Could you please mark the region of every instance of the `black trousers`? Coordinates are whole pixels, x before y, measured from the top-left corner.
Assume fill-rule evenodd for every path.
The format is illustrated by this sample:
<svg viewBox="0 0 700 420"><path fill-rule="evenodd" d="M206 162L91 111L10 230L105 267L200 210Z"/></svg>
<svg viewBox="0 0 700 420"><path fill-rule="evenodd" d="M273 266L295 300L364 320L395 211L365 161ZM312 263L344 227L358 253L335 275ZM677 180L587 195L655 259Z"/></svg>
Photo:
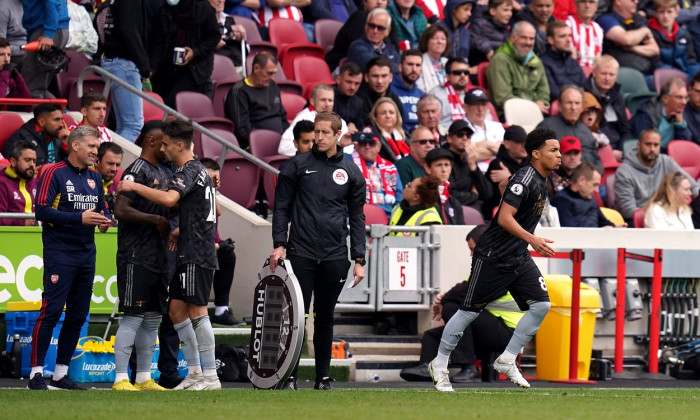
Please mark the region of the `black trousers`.
<svg viewBox="0 0 700 420"><path fill-rule="evenodd" d="M506 347L514 331L506 326L502 320L485 310L465 329L463 336L450 356L450 364L463 367L474 364L475 360L483 358L494 352L502 352ZM420 363L428 363L436 357L444 327L438 327L425 331L421 341Z"/></svg>
<svg viewBox="0 0 700 420"><path fill-rule="evenodd" d="M214 302L216 306L228 306L229 304L230 291L234 277L234 273L236 262L236 256L234 251L225 251L220 248L217 252L217 256L219 268L214 274L213 288L214 290Z"/></svg>
<svg viewBox="0 0 700 420"><path fill-rule="evenodd" d="M289 256L292 267L301 287L304 300L304 310L308 317L312 294L314 298L314 335L313 340L315 355L315 366L317 382L328 375L330 363L334 321L334 311L337 300L346 283L345 282L350 266L350 260L323 261L319 262L315 260L293 256ZM298 359L292 375L297 377Z"/></svg>

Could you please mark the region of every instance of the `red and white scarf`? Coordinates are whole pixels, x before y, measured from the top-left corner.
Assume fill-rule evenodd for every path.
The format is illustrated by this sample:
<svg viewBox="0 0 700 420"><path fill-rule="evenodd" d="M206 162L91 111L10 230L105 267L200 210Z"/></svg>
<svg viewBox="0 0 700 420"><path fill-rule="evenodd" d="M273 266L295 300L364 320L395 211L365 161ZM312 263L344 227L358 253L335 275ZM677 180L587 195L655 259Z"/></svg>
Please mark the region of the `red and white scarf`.
<svg viewBox="0 0 700 420"><path fill-rule="evenodd" d="M449 82L446 82L444 86L447 92L447 97L451 108L452 120L456 121L464 119L466 116L463 106L462 102L459 95Z"/></svg>
<svg viewBox="0 0 700 420"><path fill-rule="evenodd" d="M441 203L441 204L445 205L443 204L448 200L450 196L449 189L450 185L449 181L445 181L445 183L439 186L438 187L438 191Z"/></svg>
<svg viewBox="0 0 700 420"><path fill-rule="evenodd" d="M386 204L393 205L396 201L396 188L398 176L398 172L396 166L387 160L378 155L375 162L368 168L365 161L359 155L357 151L353 151L352 156L353 161L361 170L366 182L366 203L371 204ZM370 171L375 171L379 170L383 191L379 191L377 187L373 184ZM375 202L375 194L378 198L380 193L383 197L383 202Z"/></svg>

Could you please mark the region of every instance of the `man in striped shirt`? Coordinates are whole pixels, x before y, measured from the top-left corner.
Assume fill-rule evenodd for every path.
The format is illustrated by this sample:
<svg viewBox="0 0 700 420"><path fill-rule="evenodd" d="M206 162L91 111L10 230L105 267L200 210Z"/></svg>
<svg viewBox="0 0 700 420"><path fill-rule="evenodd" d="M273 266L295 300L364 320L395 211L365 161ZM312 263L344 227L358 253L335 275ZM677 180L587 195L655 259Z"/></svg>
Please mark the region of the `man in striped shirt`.
<svg viewBox="0 0 700 420"><path fill-rule="evenodd" d="M303 20L303 16L300 8L305 7L311 4L311 0L260 0L261 6L258 13L258 16L261 26L269 26L270 21L275 18L290 19L301 23Z"/></svg>
<svg viewBox="0 0 700 420"><path fill-rule="evenodd" d="M572 33L572 39L576 52L574 58L577 59L582 67L592 68L594 59L601 54L604 35L603 30L598 23L592 20L597 10L598 6L597 0L576 0L575 3L576 14L567 16L566 23L571 29Z"/></svg>

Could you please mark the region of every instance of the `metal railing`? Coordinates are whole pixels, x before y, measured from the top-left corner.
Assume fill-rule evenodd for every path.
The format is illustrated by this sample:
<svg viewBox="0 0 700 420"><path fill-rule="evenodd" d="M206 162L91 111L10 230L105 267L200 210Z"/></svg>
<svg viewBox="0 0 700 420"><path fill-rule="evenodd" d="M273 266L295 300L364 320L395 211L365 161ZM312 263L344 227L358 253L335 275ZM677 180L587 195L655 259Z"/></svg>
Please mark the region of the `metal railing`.
<svg viewBox="0 0 700 420"><path fill-rule="evenodd" d="M0 219L35 219L35 213L0 213Z"/></svg>
<svg viewBox="0 0 700 420"><path fill-rule="evenodd" d="M83 83L87 73L92 72L98 74L106 79L104 94L107 98L112 83L116 83L140 98L165 112L164 119L173 116L180 119L191 122L195 130L211 138L222 145L222 149L218 161L223 173L223 168L228 149L230 149L237 153L247 160L276 176L279 174L279 170L234 144L229 142L183 114L156 100L100 67L92 65L83 69L78 77L77 86L77 96L82 98L83 90Z"/></svg>

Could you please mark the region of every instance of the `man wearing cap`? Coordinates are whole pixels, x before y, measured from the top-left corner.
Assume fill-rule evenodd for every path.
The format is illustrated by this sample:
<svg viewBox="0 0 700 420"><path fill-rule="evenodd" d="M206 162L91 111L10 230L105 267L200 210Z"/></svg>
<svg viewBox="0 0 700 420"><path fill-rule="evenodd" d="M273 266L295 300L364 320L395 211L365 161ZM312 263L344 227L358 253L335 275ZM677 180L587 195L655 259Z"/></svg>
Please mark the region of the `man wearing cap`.
<svg viewBox="0 0 700 420"><path fill-rule="evenodd" d="M458 199L450 195L450 183L449 179L452 172L452 166L453 154L444 147L437 147L426 154L426 162L427 166L426 173L439 179L440 183L438 187L439 197L439 201L436 207L440 215L444 225L464 225L464 218L462 206Z"/></svg>
<svg viewBox="0 0 700 420"><path fill-rule="evenodd" d="M597 142L589 128L584 123L580 121L580 117L583 111L583 89L574 85L566 85L561 87L559 99L559 114L545 118L537 127L545 127L554 130L560 140L564 137L569 136L573 136L580 140L582 156L582 161L589 162L602 169L602 164L597 149L598 149Z"/></svg>
<svg viewBox="0 0 700 420"><path fill-rule="evenodd" d="M593 165L587 162L583 162L572 171L570 185L565 188L551 199L551 204L557 209L561 227L614 227L614 224L603 215L597 202L593 197L598 190L601 179L601 173L599 169Z"/></svg>
<svg viewBox="0 0 700 420"><path fill-rule="evenodd" d="M463 105L467 87L469 83L469 66L467 62L464 58L454 57L448 60L446 64L446 81L444 86L437 86L431 89L429 93L436 96L440 100L442 111L440 125L446 129L455 121L464 119L465 114Z"/></svg>
<svg viewBox="0 0 700 420"><path fill-rule="evenodd" d="M503 125L497 121L493 121L490 114L488 97L486 92L480 88L473 88L466 93L465 98L465 106L466 120L473 131L471 142L475 145L478 155L477 159L479 168L485 172L488 167L489 160L495 156L503 139L504 131Z"/></svg>
<svg viewBox="0 0 700 420"><path fill-rule="evenodd" d="M492 184L493 193L490 199L484 202L483 211L485 218L490 219L493 213L493 209L498 206L501 198L501 193L499 187L500 182L507 179L519 169L527 165L529 161L525 147L526 131L520 126L516 125L512 125L505 130L502 143L495 158L490 162L486 173L486 177Z"/></svg>
<svg viewBox="0 0 700 420"><path fill-rule="evenodd" d="M443 146L446 142L446 130L442 128L439 124L442 112L440 102L438 98L431 94L425 94L419 101L417 105L418 121L418 125L429 129L438 145Z"/></svg>
<svg viewBox="0 0 700 420"><path fill-rule="evenodd" d="M472 144L470 139L473 133L467 122L463 120L453 122L448 131L447 142L447 149L452 153L453 167L450 177L451 194L457 198L462 205L469 206L481 211L481 202L490 199L493 189L482 171L478 169L476 147ZM476 193L472 191L476 187Z"/></svg>
<svg viewBox="0 0 700 420"><path fill-rule="evenodd" d="M568 136L561 139L560 142L561 163L559 168L551 172L549 176L550 184L555 194L570 185L570 177L573 170L575 168L581 163L581 143L578 138L572 136Z"/></svg>
<svg viewBox="0 0 700 420"><path fill-rule="evenodd" d="M426 168L426 155L438 145L433 137L431 132L427 127L417 126L412 132L410 138L410 150L409 155L397 161L395 164L399 173L400 180L404 186L414 179L422 177L426 175L425 166Z"/></svg>
<svg viewBox="0 0 700 420"><path fill-rule="evenodd" d="M398 97L403 107L404 129L409 133L418 123L417 108L417 104L419 100L425 93L417 87L416 82L420 76L423 59L422 55L418 50L412 49L404 51L401 55L401 60L399 66L399 73L398 77L394 77L391 84L391 89Z"/></svg>
<svg viewBox="0 0 700 420"><path fill-rule="evenodd" d="M382 145L376 138L370 135L362 135L353 137L356 142L355 150L351 153L351 158L363 174L366 184L366 197L365 202L368 204L373 204L384 209L389 219L391 214L394 205L402 200L403 187L396 166L392 163L378 155Z"/></svg>

